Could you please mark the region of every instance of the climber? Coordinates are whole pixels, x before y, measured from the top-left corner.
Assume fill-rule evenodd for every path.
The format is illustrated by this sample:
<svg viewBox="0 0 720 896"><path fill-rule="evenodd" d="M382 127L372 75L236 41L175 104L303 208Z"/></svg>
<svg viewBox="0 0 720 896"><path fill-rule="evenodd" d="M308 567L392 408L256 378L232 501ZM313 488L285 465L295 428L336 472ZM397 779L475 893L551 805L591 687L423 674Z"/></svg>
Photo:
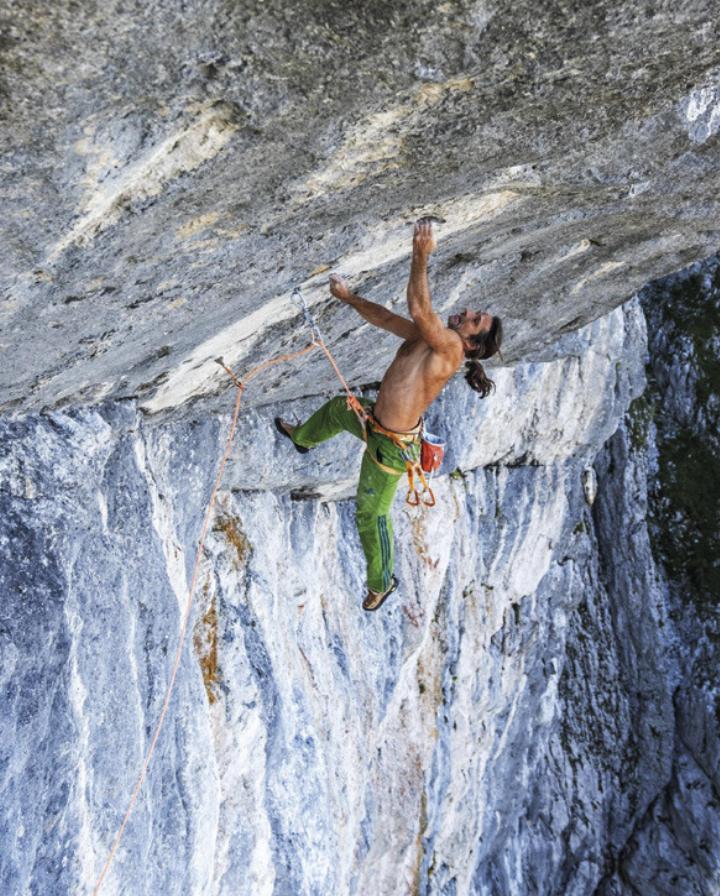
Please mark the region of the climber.
<svg viewBox="0 0 720 896"><path fill-rule="evenodd" d="M367 322L390 332L404 340L383 379L375 402L360 400L370 414L367 430L367 446L362 462L356 500L356 521L366 560L368 592L363 602L364 610L377 610L398 585L394 570L393 535L389 512L399 481L406 468L403 452L419 455L423 414L451 377L467 362L466 381L484 399L494 386L478 361L498 353L502 340L502 320L484 311L464 311L450 316L446 327L432 308L427 273L428 258L436 247L431 220L420 218L414 226L411 267L407 290L409 320L353 293L341 276L331 275L329 284L332 296L353 307ZM297 450L303 453L345 430L363 439L362 424L344 397L331 398L305 422L295 426L279 417L274 419L278 431L292 441ZM395 435L392 439L373 427L373 423Z"/></svg>

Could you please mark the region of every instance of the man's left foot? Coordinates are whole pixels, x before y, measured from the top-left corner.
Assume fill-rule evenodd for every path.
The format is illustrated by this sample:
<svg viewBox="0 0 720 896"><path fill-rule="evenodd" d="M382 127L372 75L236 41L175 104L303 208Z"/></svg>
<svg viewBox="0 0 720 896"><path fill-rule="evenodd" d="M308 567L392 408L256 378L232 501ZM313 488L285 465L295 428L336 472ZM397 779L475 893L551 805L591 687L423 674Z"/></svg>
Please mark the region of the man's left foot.
<svg viewBox="0 0 720 896"><path fill-rule="evenodd" d="M278 416L274 420L275 426L280 434L290 439L294 447L298 452L303 454L308 452L310 449L296 444L292 438L292 434L296 427L288 423Z"/></svg>
<svg viewBox="0 0 720 896"><path fill-rule="evenodd" d="M367 595L362 604L364 610L371 611L379 609L390 594L396 590L399 584L397 578L393 575L390 587L385 592L377 592L369 589Z"/></svg>

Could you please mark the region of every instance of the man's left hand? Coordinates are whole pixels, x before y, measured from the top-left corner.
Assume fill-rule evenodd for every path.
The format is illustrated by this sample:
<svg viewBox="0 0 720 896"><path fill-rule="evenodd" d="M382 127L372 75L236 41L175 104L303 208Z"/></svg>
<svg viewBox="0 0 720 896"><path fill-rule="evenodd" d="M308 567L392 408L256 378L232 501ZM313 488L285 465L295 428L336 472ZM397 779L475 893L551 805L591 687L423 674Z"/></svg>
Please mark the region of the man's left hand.
<svg viewBox="0 0 720 896"><path fill-rule="evenodd" d="M414 227L413 240L413 254L421 257L426 258L435 250L437 245L433 228L433 219L428 217L417 219Z"/></svg>

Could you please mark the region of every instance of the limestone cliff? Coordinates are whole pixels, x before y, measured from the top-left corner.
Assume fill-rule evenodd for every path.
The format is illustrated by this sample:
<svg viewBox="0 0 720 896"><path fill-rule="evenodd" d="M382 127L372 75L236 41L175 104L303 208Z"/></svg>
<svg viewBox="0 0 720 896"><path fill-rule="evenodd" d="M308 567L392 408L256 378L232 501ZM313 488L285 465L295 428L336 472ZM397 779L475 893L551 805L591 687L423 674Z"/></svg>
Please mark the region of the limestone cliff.
<svg viewBox="0 0 720 896"><path fill-rule="evenodd" d="M649 449L657 440L637 404L644 387L645 323L637 300L566 339L556 359L497 371L497 393L481 405L461 381L444 393L432 424L450 434L448 472L436 482L440 507L426 514L396 508L400 594L381 615L368 616L359 609L363 572L350 501L292 500L302 479L298 461L270 436L272 407L246 414L273 490L258 490L229 474L205 554L194 629L154 765L106 885L107 893L242 893L624 893L711 892L718 878L714 710L706 705L716 685L692 683L692 657L713 647L704 639L689 653L683 627L695 616L677 617L668 580L653 558L647 523ZM150 427L129 403L19 417L2 425L12 451L3 463L3 570L4 818L2 880L5 891L59 893L91 886L122 814L163 695L200 519L227 420ZM359 451L348 436L315 450L307 485L320 490L352 472Z"/></svg>
<svg viewBox="0 0 720 896"><path fill-rule="evenodd" d="M0 274L2 285L0 409L25 409L135 396L151 412L177 410L190 397L208 399L224 384L215 356L247 370L296 329L297 314L287 300L292 286L303 284L353 384L379 379L390 340L340 340L354 326L326 293L327 267L342 269L373 298L402 306L411 221L429 211L446 219L432 273L441 314L462 302L489 304L508 319L507 360L523 358L620 304L648 281L711 255L720 243L718 135L720 128L720 54L714 32L718 3L502 3L495 0L347 4L293 0L124 4L6 3L2 46ZM300 378L271 377L264 393L280 401L306 395L309 382L329 385L333 378L318 358Z"/></svg>
<svg viewBox="0 0 720 896"><path fill-rule="evenodd" d="M517 896L709 896L720 891L717 641L718 551L719 261L697 262L718 250L720 64L711 2L641 6L474 2L363 4L192 1L181 5L0 5L2 201L0 428L0 891L47 896L92 892L128 802L166 692L201 524L230 420L234 390L214 359L221 354L240 375L262 359L308 341L289 291L300 284L353 387L370 394L396 343L389 334L373 335L326 295L327 271L339 267L370 297L402 311L411 221L422 211L445 217L431 274L437 310L482 305L505 317L505 363L488 365L498 389L483 402L456 378L433 407L427 423L449 439L433 512L395 507L399 591L379 614L362 613L363 565L352 514L360 444L344 436L301 457L271 427L278 410L304 416L338 386L322 354L269 370L249 386L206 546L175 691L150 769L102 894L382 894Z"/></svg>

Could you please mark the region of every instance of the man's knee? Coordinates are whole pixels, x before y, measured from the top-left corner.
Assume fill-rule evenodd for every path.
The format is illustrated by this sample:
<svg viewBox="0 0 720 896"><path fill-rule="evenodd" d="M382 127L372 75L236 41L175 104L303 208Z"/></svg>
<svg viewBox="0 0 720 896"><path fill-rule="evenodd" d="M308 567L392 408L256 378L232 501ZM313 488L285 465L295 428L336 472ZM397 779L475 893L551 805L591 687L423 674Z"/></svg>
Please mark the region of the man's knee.
<svg viewBox="0 0 720 896"><path fill-rule="evenodd" d="M379 497L376 490L372 485L360 482L356 497L356 502L355 515L358 526L373 523L380 513L379 504Z"/></svg>
<svg viewBox="0 0 720 896"><path fill-rule="evenodd" d="M328 401L326 407L330 418L334 425L344 428L345 416L347 408L347 399L343 396L336 396Z"/></svg>
<svg viewBox="0 0 720 896"><path fill-rule="evenodd" d="M338 395L329 400L328 404L333 413L343 413L347 406L347 398L343 395Z"/></svg>

